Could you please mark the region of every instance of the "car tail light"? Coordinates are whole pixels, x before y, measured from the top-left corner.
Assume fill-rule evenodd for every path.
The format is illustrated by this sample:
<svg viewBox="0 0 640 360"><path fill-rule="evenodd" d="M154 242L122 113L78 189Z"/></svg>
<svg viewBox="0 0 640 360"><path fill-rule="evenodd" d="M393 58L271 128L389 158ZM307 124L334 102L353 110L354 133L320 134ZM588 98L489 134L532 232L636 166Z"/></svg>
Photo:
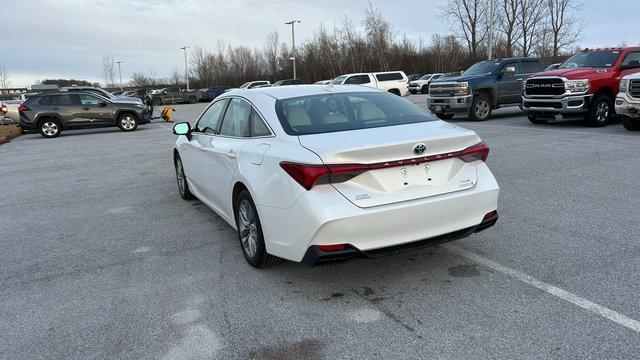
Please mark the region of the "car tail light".
<svg viewBox="0 0 640 360"><path fill-rule="evenodd" d="M454 158L459 158L466 162L473 162L479 160L486 161L488 157L489 151L488 145L483 142L462 150L449 153L430 155L422 157L370 164L338 164L318 165L304 164L289 162L281 162L280 165L286 173L307 190L310 190L314 185L345 182L367 171L372 170L412 165Z"/></svg>
<svg viewBox="0 0 640 360"><path fill-rule="evenodd" d="M306 189L309 190L315 185L344 182L370 169L369 165L351 164L325 165L316 165L302 164L287 162L282 162L280 165L293 179Z"/></svg>
<svg viewBox="0 0 640 360"><path fill-rule="evenodd" d="M329 245L317 245L317 248L322 251L340 251L345 250L346 247L345 244L333 244Z"/></svg>
<svg viewBox="0 0 640 360"><path fill-rule="evenodd" d="M18 108L18 112L23 112L31 110L25 105L23 104L20 104Z"/></svg>
<svg viewBox="0 0 640 360"><path fill-rule="evenodd" d="M489 151L490 149L486 143L483 142L476 145L469 147L462 151L460 158L461 159L466 162L471 162L479 160L486 161L488 157Z"/></svg>

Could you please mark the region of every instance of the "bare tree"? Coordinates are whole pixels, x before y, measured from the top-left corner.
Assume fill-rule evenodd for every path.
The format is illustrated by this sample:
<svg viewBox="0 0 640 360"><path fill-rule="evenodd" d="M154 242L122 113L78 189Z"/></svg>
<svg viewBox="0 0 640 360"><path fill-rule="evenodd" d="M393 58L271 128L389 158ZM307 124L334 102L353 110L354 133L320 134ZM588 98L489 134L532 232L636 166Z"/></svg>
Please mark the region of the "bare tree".
<svg viewBox="0 0 640 360"><path fill-rule="evenodd" d="M179 86L183 81L183 76L181 72L174 68L170 80L171 84L175 86Z"/></svg>
<svg viewBox="0 0 640 360"><path fill-rule="evenodd" d="M383 17L381 12L377 9L374 9L372 3L369 1L369 6L365 11L365 17L362 23L364 27L366 38L370 46L371 51L369 55L374 59L378 59L378 68L381 70L388 70L389 65L386 60L387 60L394 36L390 23Z"/></svg>
<svg viewBox="0 0 640 360"><path fill-rule="evenodd" d="M104 54L102 59L103 77L105 81L105 86L109 87L113 86L115 82L115 73L116 63L114 59L109 53Z"/></svg>
<svg viewBox="0 0 640 360"><path fill-rule="evenodd" d="M264 56L265 56L268 69L271 80L275 80L276 75L278 72L278 54L280 42L278 33L274 31L269 34L266 39L264 47Z"/></svg>
<svg viewBox="0 0 640 360"><path fill-rule="evenodd" d="M0 89L2 89L1 93L0 94L4 95L5 91L5 89L12 87L9 75L6 69L3 65L0 65Z"/></svg>
<svg viewBox="0 0 640 360"><path fill-rule="evenodd" d="M510 57L514 55L514 47L520 35L520 28L517 26L520 12L519 4L518 0L502 0L501 7L501 13L499 25L499 28L504 37L505 55L506 56Z"/></svg>
<svg viewBox="0 0 640 360"><path fill-rule="evenodd" d="M547 0L547 5L549 13L549 25L551 36L551 42L553 62L557 62L560 51L575 44L578 39L583 28L581 24L578 20L575 14L578 10L581 4L578 0Z"/></svg>
<svg viewBox="0 0 640 360"><path fill-rule="evenodd" d="M544 0L518 0L520 9L519 18L519 25L521 30L520 43L522 54L522 56L530 56L532 51L538 44L544 34L546 10Z"/></svg>
<svg viewBox="0 0 640 360"><path fill-rule="evenodd" d="M478 54L480 46L484 41L486 36L486 20L487 2L483 0L449 0L447 5L441 9L441 15L448 19L451 30L466 42L471 56L474 60L478 59Z"/></svg>

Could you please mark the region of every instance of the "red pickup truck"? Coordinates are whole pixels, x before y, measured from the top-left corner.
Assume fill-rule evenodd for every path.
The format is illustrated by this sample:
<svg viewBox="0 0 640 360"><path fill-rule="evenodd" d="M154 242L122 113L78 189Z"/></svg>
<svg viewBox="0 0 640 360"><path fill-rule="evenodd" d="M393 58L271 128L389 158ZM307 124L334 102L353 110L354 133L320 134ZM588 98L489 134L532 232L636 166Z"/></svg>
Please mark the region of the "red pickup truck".
<svg viewBox="0 0 640 360"><path fill-rule="evenodd" d="M615 114L614 101L619 89L620 80L626 75L640 72L640 46L633 47L584 50L573 55L556 69L535 74L528 78L524 85L522 101L523 109L532 123L541 124L556 119L559 115L565 118L581 118L590 126L605 126Z"/></svg>

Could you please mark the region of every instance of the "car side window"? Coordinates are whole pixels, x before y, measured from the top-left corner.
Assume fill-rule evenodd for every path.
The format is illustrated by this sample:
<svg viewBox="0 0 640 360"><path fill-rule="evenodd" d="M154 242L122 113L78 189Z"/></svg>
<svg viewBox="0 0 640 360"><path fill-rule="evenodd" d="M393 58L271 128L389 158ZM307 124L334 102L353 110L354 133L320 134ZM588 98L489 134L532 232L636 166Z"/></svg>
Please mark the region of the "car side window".
<svg viewBox="0 0 640 360"><path fill-rule="evenodd" d="M625 57L621 65L622 66L635 66L640 67L640 52L629 52Z"/></svg>
<svg viewBox="0 0 640 360"><path fill-rule="evenodd" d="M247 102L237 98L235 98L230 100L222 122L222 126L220 131L220 135L236 137L250 137L251 133L249 123L250 117L252 110L251 105Z"/></svg>
<svg viewBox="0 0 640 360"><path fill-rule="evenodd" d="M345 82L345 84L366 84L370 83L370 80L368 75L356 75L349 77Z"/></svg>
<svg viewBox="0 0 640 360"><path fill-rule="evenodd" d="M100 99L94 96L86 94L80 94L80 101L82 105L97 105L100 103Z"/></svg>
<svg viewBox="0 0 640 360"><path fill-rule="evenodd" d="M79 104L78 95L74 94L65 94L63 95L59 95L51 96L48 104L51 105L66 106Z"/></svg>
<svg viewBox="0 0 640 360"><path fill-rule="evenodd" d="M251 113L251 118L252 136L256 137L263 136L268 136L272 134L264 121L254 108Z"/></svg>
<svg viewBox="0 0 640 360"><path fill-rule="evenodd" d="M202 115L198 121L195 127L195 132L203 133L209 135L213 135L217 134L220 122L221 116L227 102L227 99L214 102Z"/></svg>
<svg viewBox="0 0 640 360"><path fill-rule="evenodd" d="M533 61L523 61L521 65L522 71L519 73L526 74L531 74L539 72L544 70L543 66L541 63Z"/></svg>

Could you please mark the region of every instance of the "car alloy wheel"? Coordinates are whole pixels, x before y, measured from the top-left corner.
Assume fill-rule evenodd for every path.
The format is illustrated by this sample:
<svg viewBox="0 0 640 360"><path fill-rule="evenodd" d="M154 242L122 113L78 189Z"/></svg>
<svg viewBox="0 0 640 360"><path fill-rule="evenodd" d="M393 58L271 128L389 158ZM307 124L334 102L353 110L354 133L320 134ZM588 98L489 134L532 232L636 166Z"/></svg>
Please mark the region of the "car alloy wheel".
<svg viewBox="0 0 640 360"><path fill-rule="evenodd" d="M482 119L486 118L488 116L490 109L489 104L486 100L481 100L477 102L474 110L477 117L477 118Z"/></svg>
<svg viewBox="0 0 640 360"><path fill-rule="evenodd" d="M246 254L252 258L255 256L257 250L258 236L258 232L255 214L251 205L248 200L244 199L240 203L238 208L239 230L241 243Z"/></svg>
<svg viewBox="0 0 640 360"><path fill-rule="evenodd" d="M183 165L181 160L179 156L176 156L174 163L176 174L176 178L179 189L179 193L181 197L185 200L190 200L194 199L194 195L190 192L189 188L184 171Z"/></svg>
<svg viewBox="0 0 640 360"><path fill-rule="evenodd" d="M47 136L49 137L53 137L54 136L59 132L59 128L57 124L53 122L49 121L42 123L42 133Z"/></svg>
<svg viewBox="0 0 640 360"><path fill-rule="evenodd" d="M609 111L610 113L609 105L606 101L602 101L597 105L596 112L596 120L601 123L606 123L609 117Z"/></svg>
<svg viewBox="0 0 640 360"><path fill-rule="evenodd" d="M122 117L120 121L122 129L126 131L130 131L134 129L135 129L136 124L136 120L131 116L127 115L127 116Z"/></svg>

